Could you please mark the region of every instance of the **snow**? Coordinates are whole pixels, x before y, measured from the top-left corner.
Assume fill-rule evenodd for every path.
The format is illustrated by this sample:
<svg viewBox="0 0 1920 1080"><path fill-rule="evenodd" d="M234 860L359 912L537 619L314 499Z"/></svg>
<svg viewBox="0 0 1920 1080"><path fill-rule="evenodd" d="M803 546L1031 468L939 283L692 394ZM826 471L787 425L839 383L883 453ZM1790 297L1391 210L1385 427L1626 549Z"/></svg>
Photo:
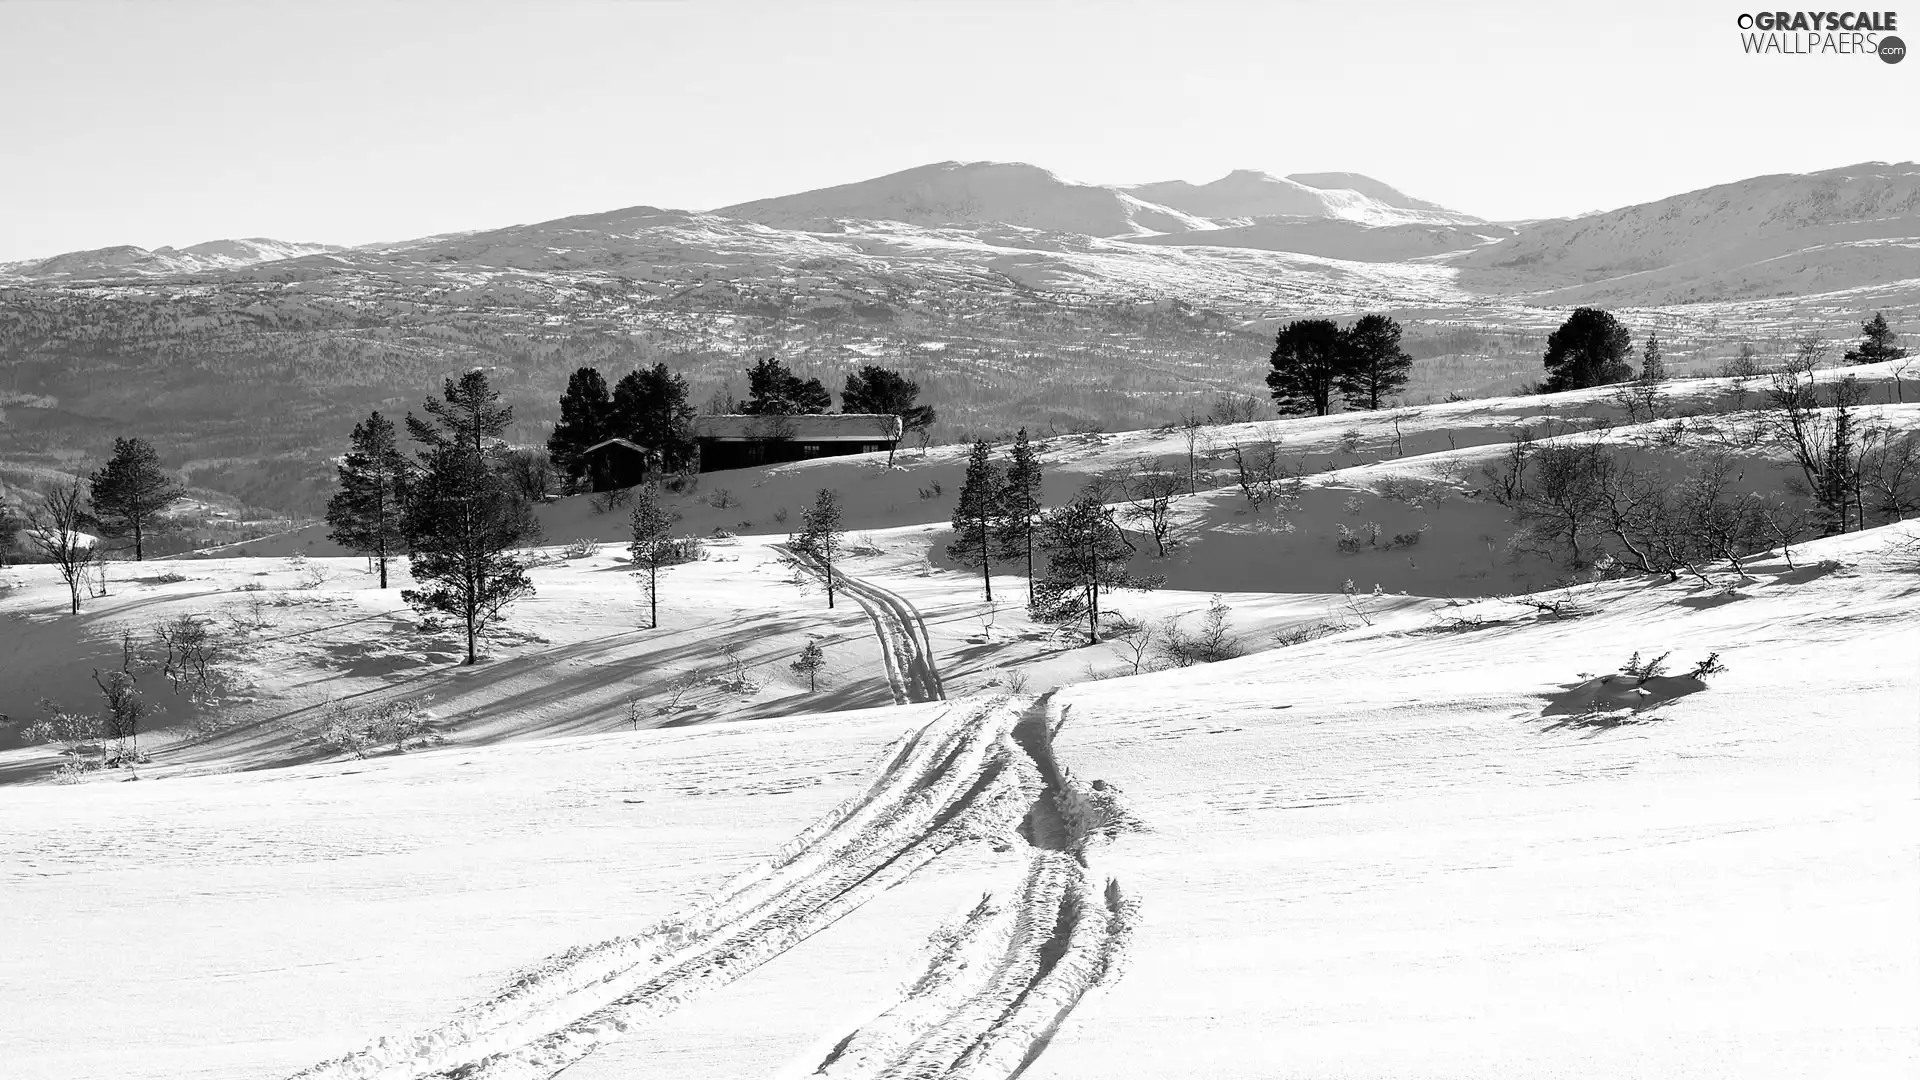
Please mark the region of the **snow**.
<svg viewBox="0 0 1920 1080"><path fill-rule="evenodd" d="M1904 1077L1920 1066L1919 805L1916 801L1920 532L1912 522L1806 543L1753 561L1730 593L1679 583L1561 581L1548 566L1487 551L1512 535L1503 510L1462 490L1520 424L1582 432L1619 412L1603 390L1219 429L1216 442L1280 436L1311 474L1298 509L1252 516L1221 474L1178 503L1191 542L1155 569L1169 588L1112 599L1135 618L1195 617L1219 591L1248 656L1134 676L1117 644L1090 646L1031 622L1012 563L993 577L997 608L941 551L965 447L815 461L710 476L677 505L693 533L754 523L666 577L660 631L646 629L612 515L574 498L541 508L550 544L590 538L602 547L535 567L536 586L474 668L311 531L251 542L239 553L130 567L76 619L44 566L0 570L0 709L31 716L37 694L81 700L118 627L176 613L268 616L224 734L186 738L192 709L176 701L136 782L46 783L49 750L0 750L0 880L10 918L0 949L0 1031L8 1078L434 1077L827 1076ZM344 760L303 742L296 725L331 698L394 699L429 693L448 741L439 749ZM824 485L842 491L856 542L831 612L816 580L783 564L779 518ZM1129 432L1046 439L1049 502L1118 462L1185 459L1178 433ZM1416 547L1341 552L1335 526L1371 520L1391 532L1428 525ZM1730 379L1670 383L1675 401L1733 423ZM813 634L829 641L826 683L813 695L784 666ZM1643 683L1613 674L1632 655L1671 654L1667 673ZM1576 618L1499 597L1545 587L1574 600ZM1667 451L1646 425L1603 434L1651 461ZM739 646L752 687L720 689L727 645ZM702 675L685 712L668 711L665 682ZM1920 406L1875 405L1888 423L1920 428ZM1274 634L1324 621L1330 633L1281 648ZM1685 672L1714 652L1727 669L1692 684ZM1745 475L1766 490L1786 477L1755 459ZM628 694L655 711L629 723Z"/></svg>

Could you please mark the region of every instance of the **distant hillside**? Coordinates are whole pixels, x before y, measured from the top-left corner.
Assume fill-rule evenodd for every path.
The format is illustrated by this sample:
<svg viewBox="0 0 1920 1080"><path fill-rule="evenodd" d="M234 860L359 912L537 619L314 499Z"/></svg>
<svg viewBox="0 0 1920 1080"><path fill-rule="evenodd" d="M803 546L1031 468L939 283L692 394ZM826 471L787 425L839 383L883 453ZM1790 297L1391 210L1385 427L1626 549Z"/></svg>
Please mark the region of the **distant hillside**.
<svg viewBox="0 0 1920 1080"><path fill-rule="evenodd" d="M1769 345L1810 330L1851 337L1865 312L1883 309L1904 335L1920 331L1920 258L1915 258L1912 166L1866 166L1800 178L1766 178L1571 222L1536 222L1516 230L1440 210L1357 174L1308 174L1283 180L1243 170L1206 185L1148 185L1153 197L1062 180L1031 165L941 163L864 182L703 213L645 206L355 248L249 240L152 251L122 247L0 267L0 463L82 474L98 466L116 435L145 435L194 485L272 510L315 513L331 481L330 458L369 409L402 415L461 369L486 367L516 409L516 441L543 441L570 371L592 363L613 377L642 363L666 362L686 374L699 400L719 389L744 390L742 372L754 358L776 354L838 391L848 370L875 362L906 371L941 413L940 438L1034 430L1150 427L1226 392L1259 394L1273 327L1285 319L1382 311L1403 320L1416 367L1414 398L1506 391L1537 373L1540 342L1570 304L1592 297L1619 308L1636 335L1657 326L1676 369L1711 369L1742 342ZM1772 243L1787 257L1754 257Z"/></svg>
<svg viewBox="0 0 1920 1080"><path fill-rule="evenodd" d="M1480 291L1535 291L1547 303L1671 303L1831 292L1920 277L1920 165L1868 163L1815 173L1764 176L1690 192L1653 202L1567 220L1533 223L1510 238L1462 258L1463 283Z"/></svg>
<svg viewBox="0 0 1920 1080"><path fill-rule="evenodd" d="M127 275L156 276L197 273L234 268L344 249L334 245L287 242L265 238L248 238L211 241L182 249L163 247L151 250L127 245L61 254L50 258L0 264L0 278L35 280L86 279Z"/></svg>
<svg viewBox="0 0 1920 1080"><path fill-rule="evenodd" d="M989 162L941 162L855 183L719 208L713 213L785 229L833 230L839 220L887 220L928 227L1000 224L1094 236L1114 236L1208 228L1210 223L1110 188L1066 182L1045 169L1025 164Z"/></svg>
<svg viewBox="0 0 1920 1080"><path fill-rule="evenodd" d="M1389 263L1424 258L1481 247L1501 237L1512 235L1512 229L1492 224L1407 224L1371 226L1340 219L1287 219L1267 218L1255 224L1225 227L1219 229L1130 238L1135 243L1167 246L1247 248L1306 254L1344 260Z"/></svg>
<svg viewBox="0 0 1920 1080"><path fill-rule="evenodd" d="M1183 181L1158 182L1123 189L1141 198L1217 221L1243 223L1266 217L1333 219L1368 225L1432 224L1453 225L1478 224L1479 219L1410 197L1381 182L1353 173L1302 174L1281 179L1254 170L1237 170L1209 184L1196 185Z"/></svg>

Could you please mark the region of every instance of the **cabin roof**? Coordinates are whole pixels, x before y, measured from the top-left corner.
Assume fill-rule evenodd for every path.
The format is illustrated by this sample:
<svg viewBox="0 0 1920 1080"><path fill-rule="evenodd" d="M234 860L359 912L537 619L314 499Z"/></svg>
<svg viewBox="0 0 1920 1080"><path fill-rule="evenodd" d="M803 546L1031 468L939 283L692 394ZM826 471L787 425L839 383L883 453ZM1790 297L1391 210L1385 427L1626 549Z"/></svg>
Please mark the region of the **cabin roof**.
<svg viewBox="0 0 1920 1080"><path fill-rule="evenodd" d="M593 453L607 447L618 446L648 456L654 456L656 452L651 449L622 438L614 437L595 444L582 451L583 455Z"/></svg>
<svg viewBox="0 0 1920 1080"><path fill-rule="evenodd" d="M778 439L814 442L829 441L864 442L898 441L903 431L899 416L889 414L812 414L777 416L730 414L696 418L695 428L698 438L725 441L756 441Z"/></svg>

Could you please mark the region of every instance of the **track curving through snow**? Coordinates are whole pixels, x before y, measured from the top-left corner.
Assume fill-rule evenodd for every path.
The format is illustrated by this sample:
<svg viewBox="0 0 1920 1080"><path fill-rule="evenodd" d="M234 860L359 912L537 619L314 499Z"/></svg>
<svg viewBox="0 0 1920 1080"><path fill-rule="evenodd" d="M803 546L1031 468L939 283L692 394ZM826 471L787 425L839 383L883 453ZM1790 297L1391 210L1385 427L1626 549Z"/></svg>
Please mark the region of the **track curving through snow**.
<svg viewBox="0 0 1920 1080"><path fill-rule="evenodd" d="M1045 700L1023 704L1002 696L953 705L886 748L867 787L809 825L771 857L686 910L634 935L567 951L519 974L497 994L412 1037L389 1038L295 1074L294 1080L497 1080L553 1077L607 1043L644 1029L696 996L725 986L841 919L961 843L1027 843L1027 868L1019 893L1003 901L989 898L941 942L931 966L900 1002L852 1034L819 1067L822 1075L853 1077L1012 1077L1024 1070L1088 989L1113 975L1134 910L1113 881L1099 888L1059 822L1063 795L1051 778L1051 751L1036 758L1031 732L1045 736Z"/></svg>
<svg viewBox="0 0 1920 1080"><path fill-rule="evenodd" d="M946 699L934 660L924 619L910 603L898 595L867 580L845 574L837 568L832 572L835 592L852 597L870 617L881 644L890 686L897 704L924 703ZM824 580L826 568L817 558L783 544L774 546L808 572Z"/></svg>

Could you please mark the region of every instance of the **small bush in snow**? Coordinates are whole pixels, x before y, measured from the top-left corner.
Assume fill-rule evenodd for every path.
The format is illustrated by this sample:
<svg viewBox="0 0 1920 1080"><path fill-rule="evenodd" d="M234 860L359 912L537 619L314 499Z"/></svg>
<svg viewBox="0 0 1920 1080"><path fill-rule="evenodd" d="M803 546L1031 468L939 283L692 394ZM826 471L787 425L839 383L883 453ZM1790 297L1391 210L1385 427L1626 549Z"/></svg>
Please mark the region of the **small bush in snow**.
<svg viewBox="0 0 1920 1080"><path fill-rule="evenodd" d="M598 545L594 540L584 538L570 542L563 547L561 553L564 559L572 560L590 557L596 554L598 550Z"/></svg>
<svg viewBox="0 0 1920 1080"><path fill-rule="evenodd" d="M312 741L333 751L349 753L359 759L382 747L389 747L398 752L443 741L443 737L434 729L425 705L431 699L423 698L355 707L333 701L323 707L318 717L307 725L307 734Z"/></svg>
<svg viewBox="0 0 1920 1080"><path fill-rule="evenodd" d="M1178 615L1161 623L1157 654L1171 667L1184 667L1234 658L1243 654L1244 646L1232 630L1231 609L1217 593L1212 599L1199 628L1193 631L1187 630Z"/></svg>
<svg viewBox="0 0 1920 1080"><path fill-rule="evenodd" d="M1346 628L1333 622L1317 622L1315 623L1301 623L1275 631L1272 635L1273 643L1279 647L1288 647L1305 643L1340 632Z"/></svg>

